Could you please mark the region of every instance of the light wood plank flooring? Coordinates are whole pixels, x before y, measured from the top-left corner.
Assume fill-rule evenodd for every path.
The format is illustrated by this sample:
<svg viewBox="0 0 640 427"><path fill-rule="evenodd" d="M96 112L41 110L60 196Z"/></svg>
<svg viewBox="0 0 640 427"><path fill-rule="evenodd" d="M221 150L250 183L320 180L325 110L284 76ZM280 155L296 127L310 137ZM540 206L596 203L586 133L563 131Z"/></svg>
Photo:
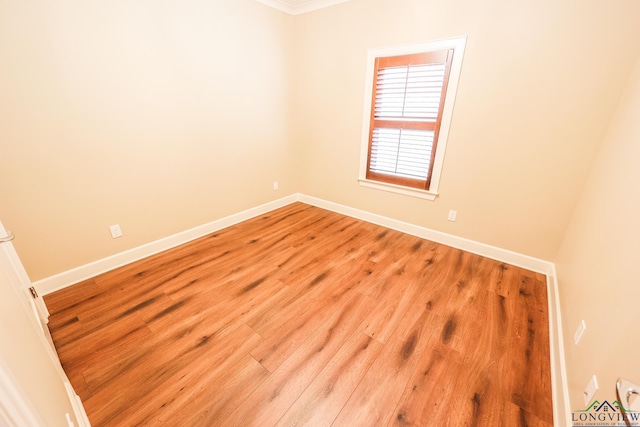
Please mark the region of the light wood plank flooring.
<svg viewBox="0 0 640 427"><path fill-rule="evenodd" d="M50 327L61 361L94 426L295 426L552 426L546 278L542 275L300 203L296 203L44 297L51 312Z"/></svg>

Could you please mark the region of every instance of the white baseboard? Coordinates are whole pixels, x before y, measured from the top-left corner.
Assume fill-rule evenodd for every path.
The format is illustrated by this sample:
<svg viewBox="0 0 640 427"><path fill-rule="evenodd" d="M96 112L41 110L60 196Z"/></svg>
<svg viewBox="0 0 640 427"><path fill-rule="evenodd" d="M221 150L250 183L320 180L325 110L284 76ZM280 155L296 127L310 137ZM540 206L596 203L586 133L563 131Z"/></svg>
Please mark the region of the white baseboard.
<svg viewBox="0 0 640 427"><path fill-rule="evenodd" d="M90 263L32 283L40 295L46 295L125 265L191 241L219 230L290 204L298 200L298 195L294 194L229 216L158 240Z"/></svg>
<svg viewBox="0 0 640 427"><path fill-rule="evenodd" d="M557 276L554 264L552 275L547 275L548 293L548 301L550 340L552 391L554 406L554 426L570 426L573 424L571 418L571 408L566 367L566 362L564 348L564 342L561 310Z"/></svg>
<svg viewBox="0 0 640 427"><path fill-rule="evenodd" d="M89 420L82 402L80 398L76 393L73 387L69 381L65 381L64 385L67 392L68 397L74 411L75 418L78 424L78 427L91 427L90 420ZM72 422L68 425L72 426L74 424Z"/></svg>
<svg viewBox="0 0 640 427"><path fill-rule="evenodd" d="M180 245L227 227L298 201L372 223L479 255L550 276L554 275L554 265L550 262L460 237L419 226L317 198L297 193L229 216L143 245L37 281L33 283L39 294L46 295L71 285L149 256Z"/></svg>
<svg viewBox="0 0 640 427"><path fill-rule="evenodd" d="M550 343L550 357L554 426L571 426L570 405L566 372L558 288L555 266L552 262L535 258L467 239L371 213L313 197L299 194L298 201L389 228L479 255L543 274L547 276L547 288Z"/></svg>
<svg viewBox="0 0 640 427"><path fill-rule="evenodd" d="M563 343L561 316L558 293L558 286L554 263L478 242L368 212L303 194L294 194L203 225L76 268L33 283L39 294L45 295L122 266L185 243L230 226L298 201L429 240L546 275L549 305L549 319L552 387L554 410L554 425L570 425L570 409Z"/></svg>
<svg viewBox="0 0 640 427"><path fill-rule="evenodd" d="M466 251L542 274L549 275L553 273L553 263L478 242L419 226L386 217L313 197L299 194L298 200L305 203L369 222L442 244Z"/></svg>

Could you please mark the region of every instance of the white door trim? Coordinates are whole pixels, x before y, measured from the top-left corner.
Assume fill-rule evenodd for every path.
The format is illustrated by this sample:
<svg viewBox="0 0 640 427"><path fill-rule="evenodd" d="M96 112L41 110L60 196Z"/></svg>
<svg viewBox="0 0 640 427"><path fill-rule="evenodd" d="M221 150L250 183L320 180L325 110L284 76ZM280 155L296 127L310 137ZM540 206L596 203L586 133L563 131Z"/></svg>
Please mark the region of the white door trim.
<svg viewBox="0 0 640 427"><path fill-rule="evenodd" d="M0 358L0 423L3 422L10 427L43 427L44 425L30 403L25 397L19 386L11 374L2 358Z"/></svg>
<svg viewBox="0 0 640 427"><path fill-rule="evenodd" d="M32 283L11 241L0 242L1 255L6 262L7 268L2 270L8 281L20 297L19 299L25 310L33 315L28 316L34 327L41 332L39 336L44 344L45 349L66 389L68 397L73 408L75 417L80 427L89 427L90 423L80 399L73 389L63 369L49 330L47 326L49 314L41 295L34 299L28 289L32 287ZM14 379L7 388L0 387L0 421L6 421L11 427L14 419L23 420L17 416L29 413L28 404L23 397L20 401L17 385ZM10 377L10 372L0 363L0 380ZM40 426L42 423L34 424L32 419L31 424L24 422L15 422L14 426ZM0 235L8 234L0 221ZM4 406L5 398L7 399L7 407ZM7 420L1 419L6 414ZM74 425L69 419L69 426ZM33 416L32 408L30 412Z"/></svg>

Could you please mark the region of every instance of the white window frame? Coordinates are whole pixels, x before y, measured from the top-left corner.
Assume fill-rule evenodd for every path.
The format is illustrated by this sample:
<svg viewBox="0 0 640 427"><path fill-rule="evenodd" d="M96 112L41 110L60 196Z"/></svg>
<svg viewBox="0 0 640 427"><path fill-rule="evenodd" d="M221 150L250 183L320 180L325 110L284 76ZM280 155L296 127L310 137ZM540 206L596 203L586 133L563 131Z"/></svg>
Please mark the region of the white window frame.
<svg viewBox="0 0 640 427"><path fill-rule="evenodd" d="M361 186L431 200L435 200L438 195L439 186L449 132L466 43L466 36L429 42L382 48L374 48L368 50L363 117L360 163L358 179ZM430 185L428 190L414 188L372 180L366 178L371 120L371 113L375 62L376 58L404 55L450 49L455 48L448 85L446 92L441 124L436 149Z"/></svg>

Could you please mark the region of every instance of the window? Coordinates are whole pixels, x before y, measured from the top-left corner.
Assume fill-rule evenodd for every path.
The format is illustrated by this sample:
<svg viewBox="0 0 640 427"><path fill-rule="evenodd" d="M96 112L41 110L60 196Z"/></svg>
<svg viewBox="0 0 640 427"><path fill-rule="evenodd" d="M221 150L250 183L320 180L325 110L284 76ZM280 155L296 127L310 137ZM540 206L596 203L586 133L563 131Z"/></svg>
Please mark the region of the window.
<svg viewBox="0 0 640 427"><path fill-rule="evenodd" d="M362 185L432 199L436 198L457 83L460 72L465 39L459 38L398 48L376 49L369 52L369 66L366 93L367 99L363 130L363 148L359 180Z"/></svg>
<svg viewBox="0 0 640 427"><path fill-rule="evenodd" d="M424 189L428 189L431 176L433 155L437 146L437 138L440 125L444 100L453 54L453 49L426 53L380 58L376 58L375 62L372 105L371 111L367 178L397 184Z"/></svg>

